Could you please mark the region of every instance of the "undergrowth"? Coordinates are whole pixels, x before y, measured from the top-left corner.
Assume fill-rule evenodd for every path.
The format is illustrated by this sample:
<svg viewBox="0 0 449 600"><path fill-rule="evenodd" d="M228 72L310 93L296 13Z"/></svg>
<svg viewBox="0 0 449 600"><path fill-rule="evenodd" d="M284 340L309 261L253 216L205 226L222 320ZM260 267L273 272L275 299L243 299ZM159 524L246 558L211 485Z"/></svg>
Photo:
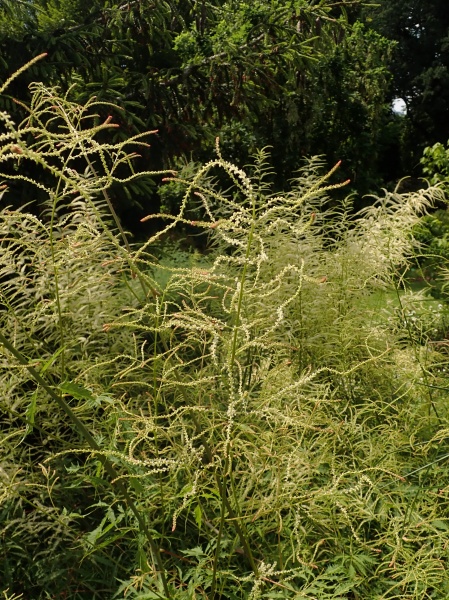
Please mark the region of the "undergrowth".
<svg viewBox="0 0 449 600"><path fill-rule="evenodd" d="M134 174L131 158L144 136L117 145L97 141L113 123L97 123L94 99L82 108L53 90L34 83L24 122L17 126L2 112L0 162L18 169L3 168L1 180L21 179L21 161L30 161L55 179L52 187L33 181L48 197L48 211L39 219L26 209L2 211L0 218L1 333L0 578L4 598L139 599L243 599L272 598L364 600L448 598L449 525L448 420L445 349L428 342L436 325L410 312L417 294L403 289L402 278L413 256L413 229L439 193L435 188L402 195L386 192L354 218L349 201L336 208L330 200L336 169L324 175L319 159L310 159L287 194L272 194L267 154L261 150L245 172L223 158L217 142L216 158L184 180L168 175L185 193L178 215L149 215L166 219L167 226L142 245L134 247L118 223L106 190L111 186L153 173ZM207 254L171 254L162 243L173 228L185 224L208 237ZM371 301L380 291L396 295L395 311ZM192 223L186 209L193 196L198 200L198 220Z"/></svg>

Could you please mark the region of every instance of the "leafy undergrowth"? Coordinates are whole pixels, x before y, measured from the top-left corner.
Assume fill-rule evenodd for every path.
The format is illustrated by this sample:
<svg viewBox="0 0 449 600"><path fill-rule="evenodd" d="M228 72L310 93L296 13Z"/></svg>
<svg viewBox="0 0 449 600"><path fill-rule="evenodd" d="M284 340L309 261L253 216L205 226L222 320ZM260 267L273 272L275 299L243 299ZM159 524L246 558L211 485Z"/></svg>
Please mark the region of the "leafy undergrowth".
<svg viewBox="0 0 449 600"><path fill-rule="evenodd" d="M107 188L118 183L118 166L132 165L132 150L141 138L117 145L96 141L111 123L97 124L94 101L83 108L36 84L29 114L18 128L2 113L1 158L16 164L18 171L4 169L3 181L20 177L20 162L27 159L54 175L55 186L47 189L49 212L41 221L28 212L3 210L0 217L1 336L0 579L4 598L134 599L242 599L271 598L364 600L448 598L449 531L448 411L445 347L433 343L435 321L410 312L417 294L401 292L400 278L413 254L412 230L439 191L432 188L411 194L388 193L352 219L350 207L331 208L327 198L335 186L315 158L304 167L290 193L272 195L264 152L255 157L255 166L244 172L220 156L185 181L176 181L187 190L178 216L166 217L168 226L140 247L131 247L110 214ZM172 228L183 222L209 236L207 257L156 251ZM193 194L201 204L201 220L191 224L185 209ZM395 289L396 308L379 310L375 297ZM221 189L212 184L217 173L229 182Z"/></svg>

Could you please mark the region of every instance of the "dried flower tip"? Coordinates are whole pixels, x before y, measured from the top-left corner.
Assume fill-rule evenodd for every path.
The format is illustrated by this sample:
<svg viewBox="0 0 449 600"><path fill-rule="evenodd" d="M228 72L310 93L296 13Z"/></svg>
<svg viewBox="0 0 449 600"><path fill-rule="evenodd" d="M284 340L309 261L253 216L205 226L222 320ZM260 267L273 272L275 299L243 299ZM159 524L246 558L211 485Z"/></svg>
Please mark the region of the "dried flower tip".
<svg viewBox="0 0 449 600"><path fill-rule="evenodd" d="M327 280L327 276L323 276L319 281L320 284L325 283Z"/></svg>
<svg viewBox="0 0 449 600"><path fill-rule="evenodd" d="M22 153L23 155L23 150L17 145L12 145L10 149L13 153L21 155Z"/></svg>
<svg viewBox="0 0 449 600"><path fill-rule="evenodd" d="M103 328L102 328L104 332L108 332L110 330L111 326L111 324L107 323L105 324L103 324Z"/></svg>
<svg viewBox="0 0 449 600"><path fill-rule="evenodd" d="M215 222L211 224L210 225L210 229L216 229L214 228L218 227L219 223L218 221L216 222Z"/></svg>
<svg viewBox="0 0 449 600"><path fill-rule="evenodd" d="M112 117L110 114L106 119L104 124L108 124L112 121Z"/></svg>

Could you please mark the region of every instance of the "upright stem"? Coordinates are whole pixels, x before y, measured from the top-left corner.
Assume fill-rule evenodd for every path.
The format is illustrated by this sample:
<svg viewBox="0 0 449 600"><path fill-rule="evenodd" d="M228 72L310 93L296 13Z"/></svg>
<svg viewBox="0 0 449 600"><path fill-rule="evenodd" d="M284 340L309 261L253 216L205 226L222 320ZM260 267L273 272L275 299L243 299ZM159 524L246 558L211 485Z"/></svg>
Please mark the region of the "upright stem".
<svg viewBox="0 0 449 600"><path fill-rule="evenodd" d="M214 596L216 585L216 579L221 538L224 526L226 512L231 508L226 489L226 481L228 477L232 479L231 464L229 460L229 440L227 440L225 451L225 461L222 478L216 477L221 497L221 507L220 524L217 539L217 546L215 551L211 589L211 596ZM229 367L232 373L234 365L237 348L237 343L244 292L249 259L253 240L256 216L256 209L255 198L253 195L252 200L252 219L245 255L245 259L240 282L239 294L237 302L237 307L234 320L234 330ZM239 525L241 533L241 540L250 561L251 567L255 575L258 576L258 568L254 561L247 539ZM238 519L233 519L236 524Z"/></svg>

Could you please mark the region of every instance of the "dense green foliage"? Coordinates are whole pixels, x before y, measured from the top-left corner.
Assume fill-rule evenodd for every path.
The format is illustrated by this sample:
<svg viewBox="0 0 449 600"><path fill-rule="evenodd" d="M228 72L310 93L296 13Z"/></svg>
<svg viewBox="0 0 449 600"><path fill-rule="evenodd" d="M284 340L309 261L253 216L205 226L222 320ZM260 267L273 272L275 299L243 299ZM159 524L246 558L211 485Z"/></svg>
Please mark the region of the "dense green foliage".
<svg viewBox="0 0 449 600"><path fill-rule="evenodd" d="M449 255L449 213L447 208L439 208L422 219L416 228L414 233L415 237L422 247L422 254L417 261L418 270L416 274L422 281L426 281L433 296L445 301L449 299L446 278ZM425 178L433 185L438 185L447 198L449 182L449 151L446 144L437 143L432 146L426 147L420 161Z"/></svg>
<svg viewBox="0 0 449 600"><path fill-rule="evenodd" d="M445 0L382 0L377 6L364 9L363 15L358 15L372 27L387 38L396 42L396 47L390 62L392 77L391 98L396 97L400 98L406 103L407 115L403 120L402 141L402 155L404 174L420 174L416 167L424 147L440 142L445 142L449 137L449 124L447 118L449 107L449 48L448 44L449 6Z"/></svg>
<svg viewBox="0 0 449 600"><path fill-rule="evenodd" d="M449 182L449 151L448 144L444 145L442 143L438 142L433 145L425 148L421 160L423 172L427 179L433 184L441 184L446 187Z"/></svg>
<svg viewBox="0 0 449 600"><path fill-rule="evenodd" d="M444 316L423 294L402 290L401 278L414 256L413 232L421 216L442 193L437 187L409 194L387 193L353 218L350 201L329 201L341 186L317 158L309 161L287 193L272 193L266 153L260 151L245 172L225 159L217 143L217 157L182 180L171 174L171 184L185 189L178 216L165 215L166 226L141 246L130 246L111 209L108 189L138 178L132 166L145 137L113 142L114 121L98 121L95 100L83 107L42 84L34 84L32 104L20 126L2 112L1 177L6 186L25 177L27 162L41 175L30 183L47 202L41 220L26 210L3 210L0 216L0 404L0 580L4 598L141 599L235 599L280 598L346 600L443 599L448 597L449 519L447 356L444 339L438 338ZM191 226L208 239L208 253L175 252L175 260L165 246L176 224ZM189 212L192 196L201 206L201 219L193 221ZM6 203L13 187L2 189Z"/></svg>
<svg viewBox="0 0 449 600"><path fill-rule="evenodd" d="M342 158L344 175L351 178L351 188L362 194L389 185L406 175L420 176L419 159L425 146L446 142L449 137L447 118L449 56L447 50L449 11L445 0L384 0L375 4L358 1L260 0L168 0L152 2L109 0L1 0L0 5L0 81L38 53L48 52L47 59L35 65L21 81L12 85L1 105L14 116L17 108L11 98L27 99L27 83L36 80L65 89L76 83L76 99L82 103L93 95L118 106L113 115L120 127L114 134L121 140L143 129L158 129L151 148L144 151L139 167L145 169L149 161L157 168L177 168L186 161L205 161L218 134L229 157L243 165L257 148L273 146L272 159L279 189L294 175L304 157L322 153L329 167ZM115 206L132 228L136 227L133 216L155 210L161 205L156 184L148 181L111 192ZM392 112L392 101L400 97L406 104L407 114L400 116ZM28 192L19 187L15 194L18 204L25 202ZM100 118L108 117L105 107Z"/></svg>
<svg viewBox="0 0 449 600"><path fill-rule="evenodd" d="M295 0L257 1L179 0L151 2L126 2L98 0L21 0L18 13L16 0L3 0L0 6L0 81L38 53L48 52L47 58L33 66L23 78L12 85L3 106L14 115L16 108L10 98L27 99L27 82L38 81L66 88L76 82L75 98L82 103L93 95L121 107L114 111L114 120L121 126L114 134L120 140L143 129L158 129L151 148L143 152L142 169L149 162L159 168L175 167L180 159L204 160L210 154L214 139L219 134L224 150L236 161L245 165L255 149L271 145L278 185L293 176L305 156L323 153L329 166L342 158L344 172L361 192L371 191L383 178L381 171L389 155L386 125L390 108L386 98L389 79L389 60L393 44L358 23L350 25L345 17L345 2ZM145 204L144 214L157 207L157 195L147 187L134 185L125 197L113 194L116 205L124 212L129 205ZM111 108L99 108L104 120Z"/></svg>
<svg viewBox="0 0 449 600"><path fill-rule="evenodd" d="M415 229L414 234L417 241L421 244L422 250L422 255L417 257L416 270L413 274L428 285L430 291L433 296L447 302L449 298L447 286L447 272L449 257L449 212L445 209L439 209L432 214L423 217Z"/></svg>

